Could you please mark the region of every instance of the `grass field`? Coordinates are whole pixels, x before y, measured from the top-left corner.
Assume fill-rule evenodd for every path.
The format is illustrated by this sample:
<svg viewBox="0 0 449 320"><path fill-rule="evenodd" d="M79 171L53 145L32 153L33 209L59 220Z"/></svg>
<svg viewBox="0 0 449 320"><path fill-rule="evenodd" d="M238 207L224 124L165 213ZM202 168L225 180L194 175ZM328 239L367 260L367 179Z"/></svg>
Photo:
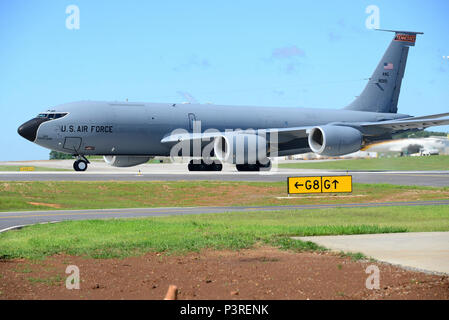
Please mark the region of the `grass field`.
<svg viewBox="0 0 449 320"><path fill-rule="evenodd" d="M188 206L228 206L273 205L372 202L426 200L449 199L449 187L440 188L417 186L403 186L380 184L354 184L352 194L302 195L296 196L289 199L277 199L286 196L286 182L232 182L192 181L160 182L156 181L144 182L74 182L52 181L33 181L31 182L0 182L0 211L16 211L66 209L126 208L147 207Z"/></svg>
<svg viewBox="0 0 449 320"><path fill-rule="evenodd" d="M0 171L20 171L20 168L25 167L32 167L35 169L32 171L70 171L72 170L57 168L38 167L34 166L24 166L6 165L0 165Z"/></svg>
<svg viewBox="0 0 449 320"><path fill-rule="evenodd" d="M449 156L443 155L435 155L437 156L419 157L408 157L386 158L360 159L340 160L336 161L296 163L286 163L278 165L281 168L310 169L348 170L365 170L370 171L383 170L400 171L445 170L449 170Z"/></svg>
<svg viewBox="0 0 449 320"><path fill-rule="evenodd" d="M248 248L259 245L267 245L290 250L324 250L313 243L291 240L290 236L301 236L397 232L414 231L449 231L449 211L447 206L417 207L345 208L304 211L284 210L276 212L239 212L235 213L128 219L72 221L26 227L21 230L11 231L0 234L0 258L41 258L59 253L100 258L119 257L142 254L149 251L157 252L178 253L200 250L204 248L219 249L237 249Z"/></svg>

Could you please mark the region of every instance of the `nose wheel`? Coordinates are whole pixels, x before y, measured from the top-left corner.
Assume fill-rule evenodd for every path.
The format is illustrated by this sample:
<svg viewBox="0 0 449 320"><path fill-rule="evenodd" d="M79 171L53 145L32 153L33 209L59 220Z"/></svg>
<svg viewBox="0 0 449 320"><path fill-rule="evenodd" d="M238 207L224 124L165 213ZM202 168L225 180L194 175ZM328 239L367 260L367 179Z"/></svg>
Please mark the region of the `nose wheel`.
<svg viewBox="0 0 449 320"><path fill-rule="evenodd" d="M88 161L84 159L78 159L74 162L73 167L75 171L85 171L87 171L86 170L88 166Z"/></svg>

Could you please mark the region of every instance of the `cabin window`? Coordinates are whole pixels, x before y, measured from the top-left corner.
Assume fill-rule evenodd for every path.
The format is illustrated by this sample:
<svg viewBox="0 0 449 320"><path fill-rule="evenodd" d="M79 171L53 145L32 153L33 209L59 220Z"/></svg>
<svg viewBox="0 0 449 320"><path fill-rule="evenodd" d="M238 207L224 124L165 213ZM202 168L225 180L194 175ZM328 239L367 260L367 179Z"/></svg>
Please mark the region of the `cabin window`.
<svg viewBox="0 0 449 320"><path fill-rule="evenodd" d="M55 119L57 119L65 116L66 115L68 114L66 113L57 113L59 114L55 114Z"/></svg>
<svg viewBox="0 0 449 320"><path fill-rule="evenodd" d="M69 113L41 113L40 115L39 113L37 117L40 118L57 119L65 116Z"/></svg>

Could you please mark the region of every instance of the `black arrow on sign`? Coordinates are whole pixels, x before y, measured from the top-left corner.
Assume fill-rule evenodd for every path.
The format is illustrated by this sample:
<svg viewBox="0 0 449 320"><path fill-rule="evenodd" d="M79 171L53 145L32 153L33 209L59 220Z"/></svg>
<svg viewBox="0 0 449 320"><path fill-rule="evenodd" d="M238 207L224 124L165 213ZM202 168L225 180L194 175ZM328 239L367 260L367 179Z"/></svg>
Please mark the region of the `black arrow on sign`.
<svg viewBox="0 0 449 320"><path fill-rule="evenodd" d="M298 190L300 188L297 186L303 186L303 184L298 184L298 181L297 183L296 181L295 186Z"/></svg>
<svg viewBox="0 0 449 320"><path fill-rule="evenodd" d="M337 187L337 184L340 183L336 180L335 179L332 183L334 184L334 189L338 188Z"/></svg>

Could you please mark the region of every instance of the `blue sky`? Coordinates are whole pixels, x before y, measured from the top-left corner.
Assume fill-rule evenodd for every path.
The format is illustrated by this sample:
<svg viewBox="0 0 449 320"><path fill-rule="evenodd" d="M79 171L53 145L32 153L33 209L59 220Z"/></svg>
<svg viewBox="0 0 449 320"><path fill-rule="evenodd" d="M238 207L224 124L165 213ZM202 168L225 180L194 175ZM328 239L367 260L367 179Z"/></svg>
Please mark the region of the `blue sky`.
<svg viewBox="0 0 449 320"><path fill-rule="evenodd" d="M0 160L47 159L49 151L26 141L17 134L17 126L51 106L78 100L121 100L153 102L180 102L186 100L178 92L188 92L200 102L272 106L341 108L348 104L362 89L392 38L392 34L366 29L365 22L369 15L364 11L368 5L375 5L379 8L380 28L419 31L426 33L418 37L416 47L411 48L399 103L399 112L416 115L449 112L449 59L442 58L449 55L449 1L251 1L108 1L0 0L0 107L3 115L0 130ZM66 29L66 7L72 3L80 8L80 30ZM438 127L439 131L449 131L449 127Z"/></svg>

